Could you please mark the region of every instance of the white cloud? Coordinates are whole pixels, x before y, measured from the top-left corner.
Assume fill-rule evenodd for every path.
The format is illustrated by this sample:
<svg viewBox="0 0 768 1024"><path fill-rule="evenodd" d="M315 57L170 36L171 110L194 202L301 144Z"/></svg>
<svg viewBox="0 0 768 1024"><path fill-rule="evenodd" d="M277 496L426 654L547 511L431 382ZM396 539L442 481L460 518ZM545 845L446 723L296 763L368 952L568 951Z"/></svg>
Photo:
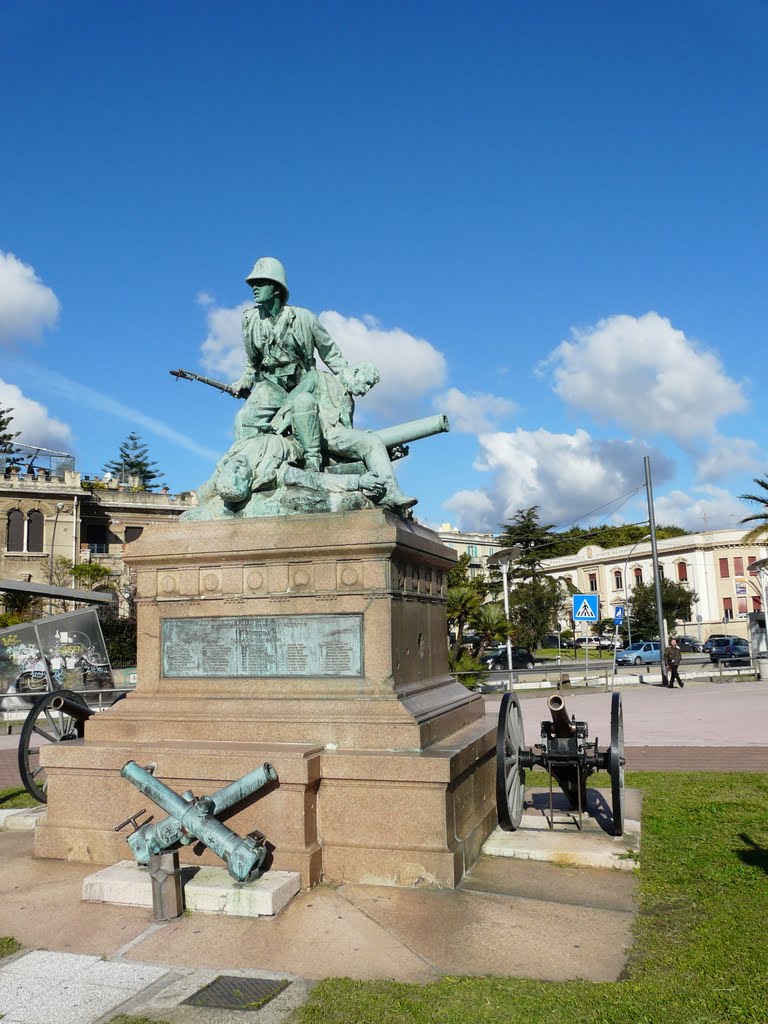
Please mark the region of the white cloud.
<svg viewBox="0 0 768 1024"><path fill-rule="evenodd" d="M59 420L49 416L47 408L38 402L25 396L19 387L0 379L0 408L11 411L12 419L8 429L11 433L20 431L20 437L16 438L18 442L60 451L70 451L72 444L72 434L69 426Z"/></svg>
<svg viewBox="0 0 768 1024"><path fill-rule="evenodd" d="M518 509L539 505L542 520L564 525L642 485L644 479L642 457L653 454L654 479L657 484L670 477L673 467L667 458L641 443L634 442L594 440L586 431L578 430L573 434L557 434L541 429L532 432L519 429L513 432L498 432L479 435L481 453L475 464L476 469L494 474L489 488L455 493L444 505L459 519L461 528L496 531L500 524L510 519ZM609 506L601 512L601 518L612 512Z"/></svg>
<svg viewBox="0 0 768 1024"><path fill-rule="evenodd" d="M39 367L35 367L36 379L55 393L76 404L93 409L129 423L133 428L140 427L160 437L179 447L189 451L207 461L214 462L218 460L220 453L201 445L193 439L165 423L117 400L106 394L81 384L55 372Z"/></svg>
<svg viewBox="0 0 768 1024"><path fill-rule="evenodd" d="M688 449L715 435L718 420L723 416L744 411L748 404L741 383L727 376L718 356L673 327L669 320L652 311L642 316L618 315L607 318L584 330L572 329L573 341L563 341L539 367L539 374L544 377L549 369L554 373L553 389L568 404L596 421L612 421L640 436L667 435Z"/></svg>
<svg viewBox="0 0 768 1024"><path fill-rule="evenodd" d="M508 399L490 394L478 393L469 395L456 388L451 388L433 398L433 408L448 415L452 430L465 433L483 433L493 431L498 423L517 409L517 404Z"/></svg>
<svg viewBox="0 0 768 1024"><path fill-rule="evenodd" d="M40 281L32 267L24 263L13 254L0 251L0 345L6 345L16 341L37 339L45 327L52 327L58 318L60 305L55 293Z"/></svg>
<svg viewBox="0 0 768 1024"><path fill-rule="evenodd" d="M359 318L347 317L335 311L323 311L319 318L350 363L368 360L374 363L381 371L381 380L361 402L365 412L378 418L405 419L425 394L444 385L446 374L445 356L426 340L418 338L399 328L385 329L372 317ZM241 331L242 312L250 305L247 301L233 308L210 305L205 306L208 335L202 346L202 364L207 370L233 381L239 376L244 365Z"/></svg>
<svg viewBox="0 0 768 1024"><path fill-rule="evenodd" d="M718 435L712 441L705 455L697 464L697 479L703 483L714 481L745 473L753 475L761 471L766 461L765 456L756 442L750 439L735 437L725 437Z"/></svg>
<svg viewBox="0 0 768 1024"><path fill-rule="evenodd" d="M208 293L198 293L198 302L206 307L206 317L208 334L201 347L203 367L212 373L220 374L226 382L233 381L239 377L244 366L244 354L241 335L241 325L243 312L252 303L245 301L235 307L222 307L210 304L201 299L201 295Z"/></svg>
<svg viewBox="0 0 768 1024"><path fill-rule="evenodd" d="M691 493L681 490L675 490L656 498L654 502L657 523L668 525L673 524L695 532L717 529L739 528L740 520L749 514L750 509L732 493L722 488L708 484L692 488Z"/></svg>
<svg viewBox="0 0 768 1024"><path fill-rule="evenodd" d="M346 317L336 311L325 311L320 314L320 320L337 343L348 361L354 363L364 360L372 361L380 370L381 380L364 399L366 413L395 420L403 418L417 407L417 401L426 394L444 385L446 374L446 362L443 354L427 341L416 337L399 328L384 329L375 318L368 316L362 319Z"/></svg>

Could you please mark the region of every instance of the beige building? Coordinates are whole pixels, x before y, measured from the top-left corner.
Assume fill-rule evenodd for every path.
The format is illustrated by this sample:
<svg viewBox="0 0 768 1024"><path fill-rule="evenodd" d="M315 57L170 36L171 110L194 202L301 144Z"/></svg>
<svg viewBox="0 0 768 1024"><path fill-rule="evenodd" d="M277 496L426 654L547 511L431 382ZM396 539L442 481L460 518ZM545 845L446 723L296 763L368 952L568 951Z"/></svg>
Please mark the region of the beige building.
<svg viewBox="0 0 768 1024"><path fill-rule="evenodd" d="M470 560L468 568L471 579L481 573L488 574L487 559L498 550L500 545L497 537L489 533L467 533L461 532L448 523L444 523L436 531L445 545L455 550L458 555L468 554Z"/></svg>
<svg viewBox="0 0 768 1024"><path fill-rule="evenodd" d="M140 490L134 478L122 483L106 474L104 478L83 476L75 470L71 459L65 465L47 469L6 464L0 474L0 522L3 531L0 549L0 578L40 583L51 583L56 555L66 557L74 563L93 560L107 566L119 591L123 582L128 586L122 558L125 545L138 537L146 525L174 518L192 504L191 495L171 495L166 488L156 492ZM70 581L54 581L69 586Z"/></svg>
<svg viewBox="0 0 768 1024"><path fill-rule="evenodd" d="M727 529L686 535L657 541L660 570L664 577L690 587L697 595L692 622L679 624L679 631L704 639L712 632L726 632L748 638L748 615L764 610L764 582L755 564L766 555L762 545L744 545L745 530ZM650 539L634 545L605 549L596 544L586 545L575 555L543 560L542 567L545 572L573 585L579 593L599 593L602 618L613 618L615 606L624 605L638 582L652 583L653 575Z"/></svg>

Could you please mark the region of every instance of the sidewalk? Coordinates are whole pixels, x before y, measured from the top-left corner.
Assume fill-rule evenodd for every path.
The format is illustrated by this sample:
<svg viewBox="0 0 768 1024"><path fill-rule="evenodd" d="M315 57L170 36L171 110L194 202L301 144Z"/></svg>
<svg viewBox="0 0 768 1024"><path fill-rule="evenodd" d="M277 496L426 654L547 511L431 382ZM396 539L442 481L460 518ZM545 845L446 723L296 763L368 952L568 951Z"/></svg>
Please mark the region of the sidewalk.
<svg viewBox="0 0 768 1024"><path fill-rule="evenodd" d="M617 980L630 947L636 880L634 874L482 858L457 891L360 886L320 887L299 894L278 918L249 919L193 914L159 925L147 909L80 903L82 879L94 870L92 866L32 858L32 832L0 832L0 934L12 934L29 949L56 951L26 953L0 965L0 1011L4 1024L95 1024L128 1006L174 1021L248 1021L255 1013L172 1008L219 975L290 979L291 985L270 1006L271 1017L259 1010L258 1021L280 1020L317 979L340 976L422 983L448 975L516 975L549 980Z"/></svg>
<svg viewBox="0 0 768 1024"><path fill-rule="evenodd" d="M32 858L32 833L4 831L0 834L0 935L14 935L29 951L0 964L0 1009L5 1024L102 1024L119 1012L143 1012L180 1024L283 1021L318 979L337 976L423 982L449 975L514 975L553 980L581 978L597 981L618 979L630 944L636 879L633 874L482 857L456 891L359 886L319 887L303 893L276 919L243 919L187 914L172 922L156 924L146 909L80 903L82 880L94 867ZM768 767L768 685L735 681L727 684L698 683L671 691L653 685L622 689L628 768L655 770L767 771ZM247 978L286 979L291 983L261 1010L212 1010L178 1005L220 974L234 977L235 988ZM609 741L610 694L601 691L563 692L568 713L589 722L590 736ZM547 717L546 696L522 696L526 745L538 742L540 722ZM15 765L15 750L3 742L0 757ZM488 699L489 711L499 700Z"/></svg>

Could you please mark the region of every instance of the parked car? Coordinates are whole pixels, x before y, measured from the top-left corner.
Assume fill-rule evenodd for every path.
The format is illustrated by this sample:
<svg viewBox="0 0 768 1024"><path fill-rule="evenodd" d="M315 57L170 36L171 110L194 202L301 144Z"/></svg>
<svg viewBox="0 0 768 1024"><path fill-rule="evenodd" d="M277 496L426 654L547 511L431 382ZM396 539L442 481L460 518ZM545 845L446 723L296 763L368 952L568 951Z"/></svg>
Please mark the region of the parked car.
<svg viewBox="0 0 768 1024"><path fill-rule="evenodd" d="M534 655L527 648L516 646L511 647L512 669L534 669L535 661ZM505 647L496 651L487 653L483 659L487 669L495 671L508 671L507 652Z"/></svg>
<svg viewBox="0 0 768 1024"><path fill-rule="evenodd" d="M702 649L704 653L710 653L714 640L734 640L740 638L727 634L711 634L704 643Z"/></svg>
<svg viewBox="0 0 768 1024"><path fill-rule="evenodd" d="M693 652L697 653L702 651L702 644L693 637L683 635L674 637L680 650L688 653Z"/></svg>
<svg viewBox="0 0 768 1024"><path fill-rule="evenodd" d="M559 639L558 634L549 634L542 639L540 646L543 648L553 648L555 649L566 646L566 642Z"/></svg>
<svg viewBox="0 0 768 1024"><path fill-rule="evenodd" d="M740 638L724 637L713 640L709 651L710 661L714 663L723 662L724 664L750 662L750 647L747 641Z"/></svg>
<svg viewBox="0 0 768 1024"><path fill-rule="evenodd" d="M617 665L627 665L631 664L638 665L660 662L661 658L661 647L658 641L639 641L634 643L629 647L616 653L616 661Z"/></svg>
<svg viewBox="0 0 768 1024"><path fill-rule="evenodd" d="M575 642L576 649L583 649L586 647L597 649L612 649L614 644L613 636L604 636L600 637L592 636L588 637L578 637Z"/></svg>

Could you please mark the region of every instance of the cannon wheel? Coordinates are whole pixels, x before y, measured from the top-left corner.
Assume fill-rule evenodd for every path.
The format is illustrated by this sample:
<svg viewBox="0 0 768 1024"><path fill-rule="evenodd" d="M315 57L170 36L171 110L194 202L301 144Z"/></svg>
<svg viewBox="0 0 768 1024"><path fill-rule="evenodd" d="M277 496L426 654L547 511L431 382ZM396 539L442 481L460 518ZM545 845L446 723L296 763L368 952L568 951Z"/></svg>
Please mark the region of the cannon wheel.
<svg viewBox="0 0 768 1024"><path fill-rule="evenodd" d="M499 824L504 831L515 831L519 826L522 818L525 783L525 773L520 763L520 753L524 745L523 719L520 704L515 694L508 692L503 696L500 708L497 730L497 746L496 795Z"/></svg>
<svg viewBox="0 0 768 1024"><path fill-rule="evenodd" d="M622 705L620 693L614 693L612 697L611 710L611 739L608 762L611 781L613 822L612 835L619 836L623 834L624 822L624 765L625 761L624 752L624 734Z"/></svg>
<svg viewBox="0 0 768 1024"><path fill-rule="evenodd" d="M45 694L36 700L29 712L22 728L18 750L18 763L21 780L28 793L41 803L47 803L47 778L45 768L39 764L35 767L30 766L30 747L33 736L37 735L52 743L59 743L82 738L84 731L84 722L73 717L63 710L54 710L49 706L55 697L63 697L87 707L81 695L74 691L66 690L56 690ZM33 758L37 751L32 751Z"/></svg>

